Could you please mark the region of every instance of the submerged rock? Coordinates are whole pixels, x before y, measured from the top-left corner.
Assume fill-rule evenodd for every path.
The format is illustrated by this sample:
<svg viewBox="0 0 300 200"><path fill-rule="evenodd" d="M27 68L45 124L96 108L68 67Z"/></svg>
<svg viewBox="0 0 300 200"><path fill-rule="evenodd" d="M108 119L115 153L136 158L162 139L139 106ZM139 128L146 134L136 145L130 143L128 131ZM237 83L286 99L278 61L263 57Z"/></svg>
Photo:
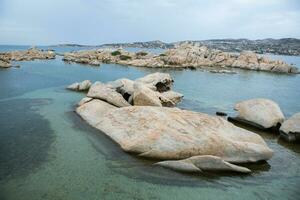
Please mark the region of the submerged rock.
<svg viewBox="0 0 300 200"><path fill-rule="evenodd" d="M300 139L300 113L297 113L285 121L283 123L281 127L280 128L280 134L282 138L290 142L297 141L299 141Z"/></svg>
<svg viewBox="0 0 300 200"><path fill-rule="evenodd" d="M156 163L156 165L159 165L176 171L185 172L191 173L200 172L208 170L209 171L231 171L243 173L249 173L252 171L247 168L235 165L225 161L219 157L215 156L208 155L204 156L194 156L186 159L180 160L174 160L164 161Z"/></svg>
<svg viewBox="0 0 300 200"><path fill-rule="evenodd" d="M238 121L264 129L274 128L278 128L280 125L284 120L284 116L278 104L271 100L267 99L250 99L252 100L248 100L240 102L235 105L235 109L238 113L237 117L233 118L229 118L229 120Z"/></svg>
<svg viewBox="0 0 300 200"><path fill-rule="evenodd" d="M8 68L12 67L11 63L8 61L0 60L0 68Z"/></svg>
<svg viewBox="0 0 300 200"><path fill-rule="evenodd" d="M230 123L218 117L210 116L206 114L172 108L147 106L139 106L125 107L116 109L111 107L104 112L94 111L94 107L102 107L106 103L92 100L77 108L77 113L92 126L102 131L120 145L123 150L134 153L144 157L159 159L184 159L192 156L205 155L217 156L228 162L240 163L249 162L255 162L261 160L268 160L272 155L272 151L259 135L237 127Z"/></svg>
<svg viewBox="0 0 300 200"><path fill-rule="evenodd" d="M90 80L85 80L83 81L78 83L78 82L72 84L67 87L67 89L75 91L85 91L89 90L89 89L92 84Z"/></svg>
<svg viewBox="0 0 300 200"><path fill-rule="evenodd" d="M272 151L259 135L237 127L221 118L176 108L168 108L163 106L173 107L182 99L183 95L170 90L173 80L168 74L158 74L156 73L134 81L126 79L120 79L104 84L100 82L95 82L90 88L86 98L84 98L78 103L79 107L75 110L84 120L94 127L100 130L119 144L124 151L134 153L144 157L165 160L178 160L176 161L165 161L157 164L182 171L194 172L204 170L227 170L247 173L251 171L246 168L237 166L229 163L238 163L253 162L270 159L272 155ZM131 107L130 102L135 105Z"/></svg>

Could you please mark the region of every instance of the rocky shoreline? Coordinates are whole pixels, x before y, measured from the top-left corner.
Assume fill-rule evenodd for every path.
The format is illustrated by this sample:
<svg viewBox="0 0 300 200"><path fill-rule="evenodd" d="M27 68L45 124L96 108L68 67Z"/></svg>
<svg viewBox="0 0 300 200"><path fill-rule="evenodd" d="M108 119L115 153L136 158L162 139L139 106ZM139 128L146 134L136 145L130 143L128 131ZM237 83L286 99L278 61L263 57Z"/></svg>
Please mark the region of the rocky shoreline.
<svg viewBox="0 0 300 200"><path fill-rule="evenodd" d="M260 57L256 54L248 51L244 51L239 54L234 54L213 49L210 49L205 46L195 45L188 43L182 43L174 48L168 49L163 53L156 55L145 51L135 52L129 52L122 49L103 49L85 50L74 52L70 52L62 54L57 54L52 50L41 50L34 47L24 51L16 51L0 53L0 68L7 68L12 67L11 61L26 61L38 59L54 59L58 55L63 55L63 60L67 63L77 63L95 66L99 66L103 63L114 63L123 65L127 65L139 67L160 68L177 68L200 69L215 73L224 73L233 74L237 73L234 69L236 68L248 70L274 72L278 73L293 74L299 73L298 68L279 60L271 60L266 57Z"/></svg>
<svg viewBox="0 0 300 200"><path fill-rule="evenodd" d="M136 53L128 52L122 49L115 50L111 49L102 49L81 51L64 54L63 61L70 63L72 62L99 66L102 63L115 63L124 65L128 65L140 67L161 68L174 68L207 69L215 73L234 73L233 69L237 68L249 70L274 72L292 74L299 73L297 67L292 66L282 61L276 60L276 62L265 57L260 57L252 52L244 51L238 55L207 48L206 46L192 45L187 43L183 43L175 48L166 50L165 52L159 55L155 55L147 52L138 52Z"/></svg>
<svg viewBox="0 0 300 200"><path fill-rule="evenodd" d="M15 61L29 61L37 59L55 59L56 54L55 53L54 51L48 50L47 51L41 50L37 48L34 47L27 50L21 51L14 51L10 52L0 53L0 68L9 68L15 66L10 62Z"/></svg>

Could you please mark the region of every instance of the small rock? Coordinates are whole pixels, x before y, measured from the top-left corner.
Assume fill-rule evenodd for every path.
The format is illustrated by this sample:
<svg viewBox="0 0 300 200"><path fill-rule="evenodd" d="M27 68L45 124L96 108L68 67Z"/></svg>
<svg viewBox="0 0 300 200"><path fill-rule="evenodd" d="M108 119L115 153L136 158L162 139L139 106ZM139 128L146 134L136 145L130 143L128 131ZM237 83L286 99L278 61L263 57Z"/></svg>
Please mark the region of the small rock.
<svg viewBox="0 0 300 200"><path fill-rule="evenodd" d="M282 138L290 142L296 141L300 140L300 113L297 113L285 121L283 123L281 127L280 128L280 134Z"/></svg>
<svg viewBox="0 0 300 200"><path fill-rule="evenodd" d="M252 171L247 168L235 165L225 161L219 157L215 156L207 155L203 155L205 156L194 156L183 160L169 161L164 161L156 163L156 165L159 165L176 171L187 172L194 172L211 171L231 171L243 173L249 173Z"/></svg>
<svg viewBox="0 0 300 200"><path fill-rule="evenodd" d="M234 120L249 124L250 125L256 126L259 128L266 129L275 128L284 121L284 116L278 104L271 100L267 99L250 99L252 100L248 100L240 102L235 105L235 109L238 113L237 117L233 118L229 118L229 120Z"/></svg>

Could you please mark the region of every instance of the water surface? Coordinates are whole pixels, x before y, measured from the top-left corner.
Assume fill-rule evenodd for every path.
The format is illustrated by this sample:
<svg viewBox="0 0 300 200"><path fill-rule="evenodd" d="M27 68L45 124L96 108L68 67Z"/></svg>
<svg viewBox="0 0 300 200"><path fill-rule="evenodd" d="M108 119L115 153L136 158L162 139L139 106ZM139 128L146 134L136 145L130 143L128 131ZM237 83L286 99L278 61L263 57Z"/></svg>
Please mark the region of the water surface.
<svg viewBox="0 0 300 200"><path fill-rule="evenodd" d="M213 199L297 199L300 194L298 187L300 182L300 149L298 144L289 144L282 141L273 133L264 132L253 130L262 136L274 151L274 157L265 163L246 165L254 172L250 175L207 173L189 175L178 173L152 166L153 161L144 160L123 152L120 147L99 131L92 128L85 123L74 112L74 106L85 94L64 90L65 86L73 82L87 79L105 82L125 77L135 79L158 70L123 66L112 64L102 64L99 68L76 64L65 64L60 57L54 60L19 62L21 68L0 69L0 76L0 156L0 199L8 200L13 199L76 199ZM222 111L234 115L233 106L235 102L246 99L260 97L272 99L278 103L287 117L300 110L299 100L300 96L300 76L246 71L240 70L238 74L215 74L198 70L161 70L157 71L170 73L175 79L174 90L185 94L184 100L178 107L213 114L217 111ZM281 58L300 66L300 57L281 56Z"/></svg>

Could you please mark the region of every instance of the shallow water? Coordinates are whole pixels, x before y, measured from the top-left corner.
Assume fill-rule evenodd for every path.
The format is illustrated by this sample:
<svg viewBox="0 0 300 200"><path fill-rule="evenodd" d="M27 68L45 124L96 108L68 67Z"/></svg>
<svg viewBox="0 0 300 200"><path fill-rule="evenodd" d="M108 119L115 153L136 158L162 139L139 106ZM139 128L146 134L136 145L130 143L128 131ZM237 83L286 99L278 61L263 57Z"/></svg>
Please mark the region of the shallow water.
<svg viewBox="0 0 300 200"><path fill-rule="evenodd" d="M74 106L85 94L64 90L65 86L73 82L88 79L94 81L98 80L105 82L124 77L135 79L156 70L108 64L104 64L99 67L93 67L75 64L64 64L59 56L56 60L24 62L20 62L21 68L15 68L0 70L0 178L0 200L16 199L166 199L296 199L300 194L298 187L300 182L300 151L299 144L288 144L282 141L273 133L264 132L253 130L262 136L274 151L274 157L267 162L257 164L247 165L254 172L250 175L208 173L188 175L178 173L152 166L153 161L147 161L125 153L113 142L103 134L87 125L74 112ZM218 110L232 114L234 102L245 99L261 97L270 98L278 102L286 116L290 116L294 113L300 111L300 75L284 75L261 72L240 71L236 74L215 74L201 71L181 70L158 70L170 73L175 79L174 90L185 94L184 100L179 106L183 108L213 114ZM300 66L300 57L293 57L283 56L283 58Z"/></svg>

